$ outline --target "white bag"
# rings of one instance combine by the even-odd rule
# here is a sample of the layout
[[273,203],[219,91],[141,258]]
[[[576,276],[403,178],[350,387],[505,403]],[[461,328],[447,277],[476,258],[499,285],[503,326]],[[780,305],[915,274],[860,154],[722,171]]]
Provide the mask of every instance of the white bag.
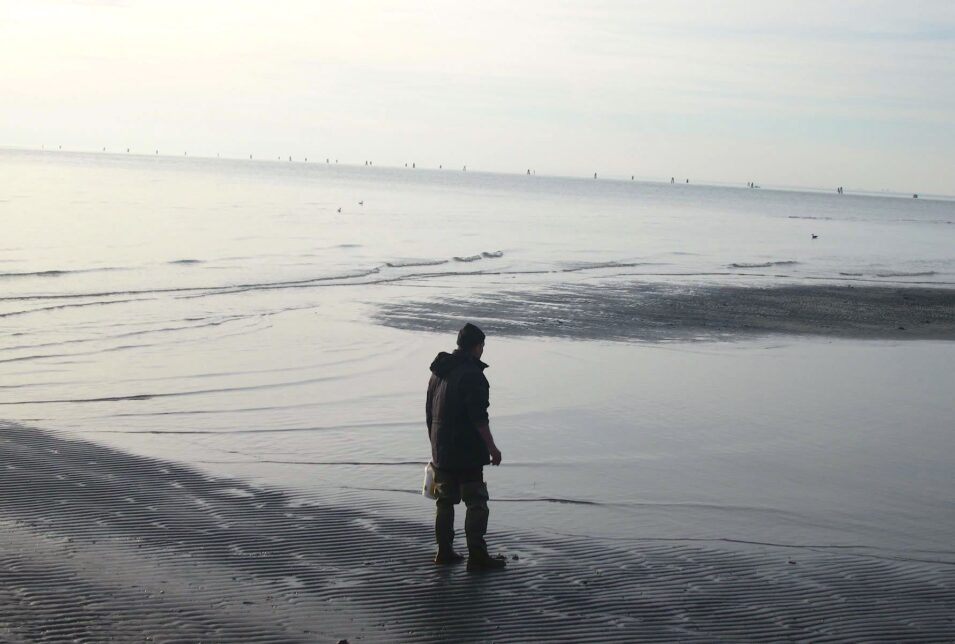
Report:
[[435,482],[435,471],[433,465],[429,462],[425,469],[424,479],[422,492],[423,496],[432,500],[436,499]]

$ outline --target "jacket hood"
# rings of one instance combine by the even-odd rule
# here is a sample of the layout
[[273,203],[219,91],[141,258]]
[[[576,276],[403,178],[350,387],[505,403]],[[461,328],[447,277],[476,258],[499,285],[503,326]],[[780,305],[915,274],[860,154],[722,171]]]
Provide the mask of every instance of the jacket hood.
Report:
[[431,364],[430,371],[439,377],[444,378],[457,367],[468,362],[473,362],[483,371],[488,365],[470,355],[456,349],[453,353],[439,352]]

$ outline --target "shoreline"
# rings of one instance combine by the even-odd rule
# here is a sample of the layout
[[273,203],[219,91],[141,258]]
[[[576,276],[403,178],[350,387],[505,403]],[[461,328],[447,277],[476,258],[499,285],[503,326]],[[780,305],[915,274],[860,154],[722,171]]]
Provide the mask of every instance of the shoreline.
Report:
[[893,340],[955,340],[955,289],[920,287],[832,285],[802,285],[770,287],[713,286],[683,286],[633,281],[598,284],[566,284],[537,291],[507,290],[480,293],[469,299],[454,295],[444,299],[429,299],[380,305],[373,318],[383,325],[408,330],[454,332],[464,320],[471,320],[493,335],[555,337],[591,340],[663,342],[678,341],[724,341],[772,335],[813,336],[854,339]]
[[0,635],[11,641],[42,641],[173,638],[260,642],[283,641],[594,641],[758,639],[864,639],[873,635],[907,641],[955,639],[955,566],[820,546],[787,547],[725,542],[639,541],[639,525],[628,543],[545,534],[494,532],[488,535],[493,548],[518,557],[504,573],[469,576],[462,567],[438,570],[430,562],[432,549],[429,505],[423,501],[420,515],[396,520],[357,506],[305,503],[285,492],[213,477],[183,465],[132,455],[92,443],[10,423],[0,423]]

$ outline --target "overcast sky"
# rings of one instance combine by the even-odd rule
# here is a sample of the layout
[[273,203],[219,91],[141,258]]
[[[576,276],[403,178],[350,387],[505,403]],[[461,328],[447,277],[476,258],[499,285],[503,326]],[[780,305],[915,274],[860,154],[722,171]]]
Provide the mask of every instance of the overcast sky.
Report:
[[287,0],[0,0],[0,145],[150,151],[171,154],[335,158],[356,164],[370,158],[380,165],[416,164],[520,172],[532,167],[540,174],[670,176],[712,181],[955,193],[955,1],[626,1],[486,0],[466,3],[441,1]]

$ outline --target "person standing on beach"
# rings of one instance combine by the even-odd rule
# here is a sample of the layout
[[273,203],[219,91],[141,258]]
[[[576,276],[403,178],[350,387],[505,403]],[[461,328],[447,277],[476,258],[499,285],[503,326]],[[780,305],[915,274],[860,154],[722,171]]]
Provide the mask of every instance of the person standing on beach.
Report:
[[432,463],[435,473],[436,516],[435,532],[438,548],[434,563],[447,566],[464,559],[453,550],[454,526],[454,506],[463,500],[466,506],[465,530],[468,552],[467,570],[471,572],[504,568],[507,561],[489,555],[485,538],[489,515],[487,487],[483,479],[483,467],[488,464],[500,465],[502,456],[494,441],[489,428],[489,384],[483,372],[488,366],[480,360],[484,350],[485,335],[477,326],[467,323],[458,333],[456,350],[452,353],[440,352],[432,362],[426,402],[426,418],[432,453]]

